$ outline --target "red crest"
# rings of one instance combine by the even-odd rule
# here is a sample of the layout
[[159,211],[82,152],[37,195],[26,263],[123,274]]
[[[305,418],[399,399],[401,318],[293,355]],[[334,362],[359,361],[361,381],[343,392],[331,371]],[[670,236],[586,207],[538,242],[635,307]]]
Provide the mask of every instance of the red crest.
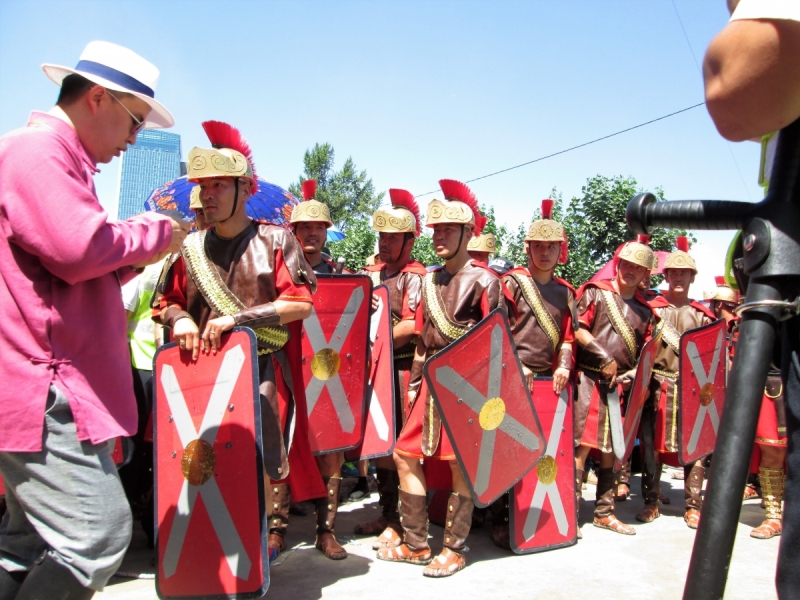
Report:
[[724,320],[718,320],[708,325],[686,332],[681,336],[680,347],[680,367],[678,429],[678,457],[681,464],[689,464],[712,453],[714,449],[725,400],[727,359],[727,328]]
[[504,309],[496,309],[466,334],[427,361],[424,368],[424,375],[476,504],[481,507],[488,506],[534,467],[545,451],[544,437],[523,374]]
[[533,380],[532,393],[534,405],[544,431],[549,433],[545,454],[536,467],[527,473],[514,487],[510,494],[510,529],[512,550],[518,554],[532,553],[572,545],[577,541],[575,478],[573,435],[572,389],[569,384],[558,396],[553,390],[553,378],[537,378]]
[[637,365],[635,377],[629,392],[623,424],[623,438],[625,445],[624,458],[615,460],[615,470],[620,470],[623,463],[627,461],[631,454],[635,444],[644,405],[648,397],[652,371],[660,344],[660,339],[650,339],[642,348]]
[[366,393],[367,414],[365,420],[363,441],[360,447],[348,454],[348,460],[362,460],[391,455],[396,441],[396,419],[402,418],[396,415],[392,334],[392,319],[389,292],[386,285],[380,285],[372,289],[372,294],[378,298],[378,308],[371,313],[370,323],[371,360],[369,364],[370,372]]
[[157,534],[157,590],[160,598],[225,597],[248,594],[259,598],[269,587],[268,556],[265,543],[264,488],[261,452],[261,421],[255,337],[250,329],[234,328],[233,332],[224,336],[218,354],[201,353],[195,363],[173,343],[163,346],[154,358],[155,400],[155,474]]
[[364,412],[368,372],[366,367],[369,354],[369,330],[371,281],[367,275],[324,275],[317,275],[318,285],[311,316],[303,321],[302,342],[302,367],[308,413],[311,450],[316,454],[352,449],[361,443],[364,431]]

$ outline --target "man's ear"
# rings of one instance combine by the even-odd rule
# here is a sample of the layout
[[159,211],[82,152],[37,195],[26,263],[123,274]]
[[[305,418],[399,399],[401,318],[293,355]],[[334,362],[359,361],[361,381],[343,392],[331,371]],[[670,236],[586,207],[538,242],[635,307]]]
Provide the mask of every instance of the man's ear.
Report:
[[91,87],[85,97],[88,107],[92,114],[96,115],[103,98],[107,93],[106,89],[98,84]]

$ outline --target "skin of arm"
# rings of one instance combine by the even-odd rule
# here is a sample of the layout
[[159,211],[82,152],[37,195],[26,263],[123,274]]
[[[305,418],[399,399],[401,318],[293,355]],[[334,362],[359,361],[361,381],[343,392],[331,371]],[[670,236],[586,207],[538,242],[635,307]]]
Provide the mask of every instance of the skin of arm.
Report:
[[730,22],[711,42],[704,58],[703,69],[707,109],[721,135],[731,141],[755,139],[783,128],[800,117],[800,22],[788,20],[757,20],[743,19]]
[[400,348],[409,343],[414,335],[415,325],[415,320],[403,320],[393,327],[393,344],[395,348]]

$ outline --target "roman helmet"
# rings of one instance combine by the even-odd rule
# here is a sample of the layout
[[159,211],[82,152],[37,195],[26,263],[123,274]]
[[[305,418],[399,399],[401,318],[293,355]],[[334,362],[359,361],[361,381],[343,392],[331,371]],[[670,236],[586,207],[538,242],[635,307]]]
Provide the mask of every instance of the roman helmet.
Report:
[[439,181],[440,187],[445,197],[444,201],[436,199],[429,202],[426,219],[426,227],[432,228],[437,224],[445,224],[449,223],[462,225],[460,242],[456,254],[460,248],[464,233],[464,226],[469,226],[474,237],[480,235],[487,220],[481,213],[476,199],[473,193],[465,184],[455,180],[444,179]]
[[290,219],[290,223],[294,225],[299,222],[322,222],[326,224],[326,229],[332,226],[329,209],[327,205],[316,200],[315,196],[317,184],[316,180],[305,180],[302,185],[302,189],[303,201],[297,204],[293,209]]
[[715,279],[716,286],[715,290],[704,292],[704,300],[709,302],[714,301],[718,301],[739,304],[739,292],[731,288],[727,283],[724,276],[716,276]]
[[468,251],[473,252],[485,252],[491,254],[496,253],[496,238],[493,234],[487,233],[481,233],[481,234],[472,238],[468,244]]
[[212,146],[211,150],[194,146],[189,152],[187,166],[187,181],[198,184],[200,180],[221,177],[231,177],[236,181],[234,201],[231,213],[228,219],[236,212],[239,198],[239,190],[238,179],[245,179],[251,182],[251,194],[255,194],[258,189],[258,185],[250,147],[246,140],[237,129],[226,123],[212,120],[203,122],[202,125]]
[[400,189],[390,189],[389,192],[391,208],[380,208],[373,213],[372,227],[373,231],[387,233],[413,233],[416,238],[420,236],[420,218],[419,207],[412,194],[408,191]]
[[541,211],[542,215],[541,219],[535,220],[529,226],[525,239],[526,242],[540,241],[547,242],[557,242],[561,244],[561,250],[559,258],[559,263],[566,264],[568,255],[568,242],[565,230],[563,225],[552,219],[552,215],[554,202],[551,198],[542,200]]
[[653,251],[648,244],[650,236],[639,236],[636,241],[629,241],[624,243],[617,253],[617,260],[625,260],[633,264],[645,267],[649,270],[657,268],[658,264],[657,259]]
[[687,269],[692,270],[695,274],[698,272],[695,261],[688,253],[690,247],[688,237],[680,236],[676,238],[677,250],[669,254],[665,262],[664,270],[671,269]]

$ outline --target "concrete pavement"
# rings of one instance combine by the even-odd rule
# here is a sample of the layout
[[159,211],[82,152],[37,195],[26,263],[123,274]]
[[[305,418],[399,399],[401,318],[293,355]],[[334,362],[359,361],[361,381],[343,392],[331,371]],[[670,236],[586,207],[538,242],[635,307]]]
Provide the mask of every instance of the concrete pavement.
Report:
[[[489,538],[490,524],[473,531],[469,539],[468,568],[452,577],[439,580],[423,578],[421,567],[377,561],[371,548],[372,538],[355,538],[351,533],[355,524],[378,516],[377,493],[367,501],[342,506],[337,523],[337,536],[350,554],[345,561],[329,561],[313,546],[314,516],[290,517],[288,548],[271,567],[271,586],[265,598],[290,598],[294,600],[402,598],[407,593],[412,599],[436,596],[464,599],[571,599],[584,597],[670,599],[681,598],[695,532],[687,528],[683,520],[683,481],[671,479],[667,470],[662,479],[663,492],[671,498],[671,505],[662,507],[662,516],[651,524],[636,524],[634,516],[642,505],[639,495],[640,476],[632,477],[632,498],[618,504],[617,515],[622,521],[637,525],[637,535],[629,537],[592,527],[591,520],[595,487],[587,486],[581,508],[582,538],[576,546],[520,557],[495,547]],[[762,522],[764,512],[758,499],[743,504],[725,598],[730,600],[775,599],[774,575],[779,539],[757,540],[749,537],[750,530]],[[121,600],[156,598],[153,579],[113,579],[98,599]],[[153,577],[152,552],[146,549],[143,534],[137,533],[121,570]],[[443,528],[430,525],[431,545],[435,553],[441,548]]]

